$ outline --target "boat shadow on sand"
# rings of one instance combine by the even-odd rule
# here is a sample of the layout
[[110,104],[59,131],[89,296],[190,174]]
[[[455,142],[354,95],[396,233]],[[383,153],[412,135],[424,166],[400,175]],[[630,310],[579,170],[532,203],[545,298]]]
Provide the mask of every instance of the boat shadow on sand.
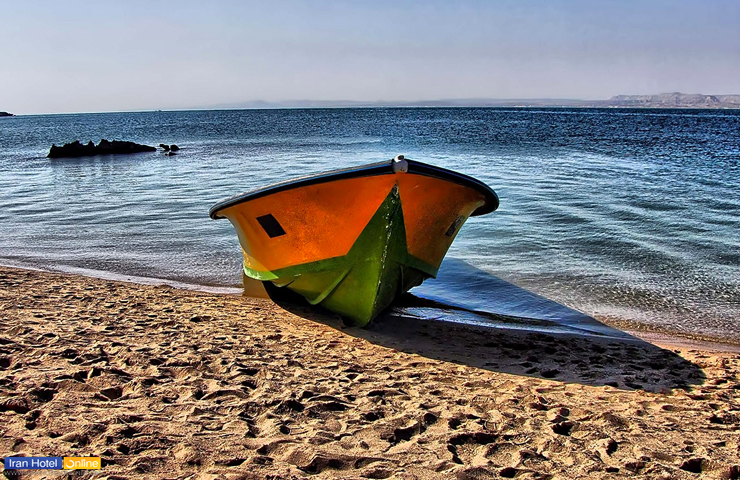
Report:
[[[322,309],[310,307],[297,295],[276,294],[276,289],[270,288],[271,298],[282,307],[295,314],[336,328],[346,334],[404,352],[453,363],[500,372],[595,386],[607,385],[625,390],[636,389],[660,392],[703,384],[706,377],[701,368],[671,350],[661,348],[625,332],[606,325],[593,318],[504,281],[458,260],[450,259],[443,263],[437,279],[431,280],[414,290],[415,294],[406,294],[391,308],[364,328],[346,327],[337,315]],[[450,301],[450,297],[464,298],[465,305]],[[456,289],[468,294],[463,296],[449,295]],[[453,286],[444,279],[455,279]]]

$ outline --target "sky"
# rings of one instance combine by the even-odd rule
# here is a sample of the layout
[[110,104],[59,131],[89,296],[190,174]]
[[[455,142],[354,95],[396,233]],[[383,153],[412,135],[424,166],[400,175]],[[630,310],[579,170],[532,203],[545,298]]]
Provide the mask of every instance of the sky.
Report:
[[235,105],[250,101],[326,100],[399,101],[474,98],[551,98],[604,99],[619,94],[648,94],[678,91],[688,93],[723,94],[740,93],[740,0],[505,0],[243,1],[105,1],[68,1],[0,0],[0,110],[19,114],[201,108]]

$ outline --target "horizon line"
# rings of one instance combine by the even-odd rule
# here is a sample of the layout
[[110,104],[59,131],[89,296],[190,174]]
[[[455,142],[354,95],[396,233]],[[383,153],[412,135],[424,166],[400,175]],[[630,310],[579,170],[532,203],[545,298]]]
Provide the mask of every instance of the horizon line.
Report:
[[740,104],[733,101],[731,106],[687,105],[650,105],[630,104],[622,105],[609,102],[639,101],[638,98],[643,99],[677,95],[684,97],[737,97],[740,101],[740,94],[709,94],[673,92],[655,94],[621,94],[605,99],[552,98],[548,97],[514,98],[491,98],[483,97],[445,98],[430,100],[403,100],[395,101],[379,100],[375,101],[347,100],[282,100],[276,101],[256,100],[224,103],[211,105],[176,108],[135,108],[127,110],[74,111],[64,112],[22,113],[4,112],[16,116],[55,115],[163,112],[246,110],[291,110],[314,109],[363,108],[536,108],[629,108],[654,109],[720,109],[731,110],[740,109]]

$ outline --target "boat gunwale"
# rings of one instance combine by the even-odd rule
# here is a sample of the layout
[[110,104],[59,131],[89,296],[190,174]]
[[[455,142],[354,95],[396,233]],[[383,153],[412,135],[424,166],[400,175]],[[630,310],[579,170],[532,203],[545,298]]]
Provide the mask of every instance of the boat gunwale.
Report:
[[[396,173],[393,167],[393,160],[334,170],[295,178],[239,194],[221,201],[212,206],[209,211],[209,217],[213,219],[226,218],[219,215],[219,211],[239,204],[276,193],[296,188],[338,180]],[[475,216],[486,214],[495,211],[499,205],[498,195],[487,185],[481,181],[464,174],[412,160],[406,159],[408,163],[408,173],[422,175],[449,181],[471,188],[483,194],[487,201],[470,215]]]

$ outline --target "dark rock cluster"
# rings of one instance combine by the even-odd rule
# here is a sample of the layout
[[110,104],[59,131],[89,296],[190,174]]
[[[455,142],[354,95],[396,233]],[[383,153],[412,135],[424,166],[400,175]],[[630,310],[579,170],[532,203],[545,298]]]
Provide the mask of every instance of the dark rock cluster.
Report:
[[0,111],[0,117],[11,117],[15,115],[8,112]]
[[159,147],[163,149],[165,153],[165,155],[171,156],[172,155],[176,155],[180,148],[176,145],[175,144],[169,145],[161,143],[160,142]]
[[110,141],[103,139],[96,145],[91,141],[86,144],[77,141],[60,146],[52,145],[47,158],[68,158],[112,154],[128,154],[144,152],[152,152],[157,151],[155,147],[135,143],[127,141]]

